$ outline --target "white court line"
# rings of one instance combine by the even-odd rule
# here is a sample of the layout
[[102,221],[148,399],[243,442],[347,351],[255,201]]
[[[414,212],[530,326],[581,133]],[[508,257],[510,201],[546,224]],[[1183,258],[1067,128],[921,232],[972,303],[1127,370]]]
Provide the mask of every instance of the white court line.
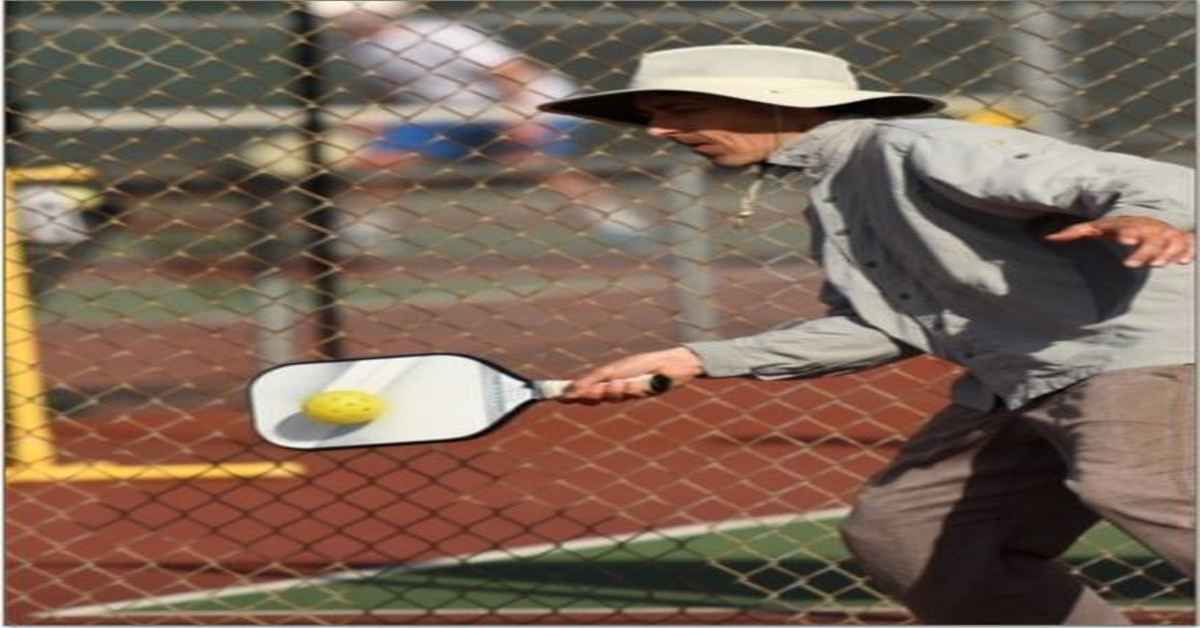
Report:
[[[730,531],[754,527],[829,520],[844,517],[850,510],[846,508],[834,508],[803,513],[730,520],[718,523],[693,524],[608,536],[588,537],[560,543],[545,543],[516,548],[434,559],[412,564],[360,570],[349,570],[315,578],[297,578],[268,583],[99,604],[38,613],[37,618],[58,618],[112,615],[135,611],[144,608],[248,594],[260,594],[302,586],[316,586],[369,578],[382,573],[407,573],[447,566],[501,561],[537,555],[552,551],[578,551],[633,541],[645,541],[696,536],[702,534]],[[294,615],[312,614],[300,610],[284,613]],[[223,613],[227,615],[245,614],[237,611]]]
[[[273,617],[369,615],[373,617],[385,618],[390,616],[407,617],[431,615],[451,616],[458,615],[543,615],[551,613],[566,615],[617,615],[676,613],[699,614],[716,614],[746,612],[746,608],[707,606],[703,607],[626,607],[622,608],[584,607],[478,608],[453,609],[449,608],[418,609],[344,610],[314,610],[186,611],[186,616],[228,617],[233,616]],[[137,614],[153,616],[179,615],[184,613],[169,611],[155,612],[145,611]],[[759,612],[782,612],[793,613],[793,611],[773,611],[767,610]],[[806,608],[801,611],[794,611],[808,613],[810,609]],[[839,612],[847,612],[845,608]]]

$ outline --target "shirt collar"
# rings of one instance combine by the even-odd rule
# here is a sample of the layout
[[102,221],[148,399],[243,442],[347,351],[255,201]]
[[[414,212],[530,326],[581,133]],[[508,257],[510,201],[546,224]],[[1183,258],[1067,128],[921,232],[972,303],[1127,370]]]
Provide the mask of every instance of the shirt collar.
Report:
[[804,133],[794,140],[781,146],[769,155],[766,164],[801,168],[807,177],[818,180],[824,178],[827,174],[837,170],[845,163],[851,150],[863,134],[878,123],[876,119],[842,118],[825,122]]

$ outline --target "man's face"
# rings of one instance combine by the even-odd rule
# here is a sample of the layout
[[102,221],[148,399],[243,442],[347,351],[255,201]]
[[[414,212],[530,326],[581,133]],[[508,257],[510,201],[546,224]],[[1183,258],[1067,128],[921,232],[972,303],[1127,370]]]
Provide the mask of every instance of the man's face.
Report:
[[779,145],[784,133],[779,111],[773,106],[723,97],[675,92],[657,92],[636,96],[635,107],[650,118],[647,130],[653,136],[671,140],[687,146],[693,151],[706,157],[717,165],[734,167],[747,165],[764,161]]

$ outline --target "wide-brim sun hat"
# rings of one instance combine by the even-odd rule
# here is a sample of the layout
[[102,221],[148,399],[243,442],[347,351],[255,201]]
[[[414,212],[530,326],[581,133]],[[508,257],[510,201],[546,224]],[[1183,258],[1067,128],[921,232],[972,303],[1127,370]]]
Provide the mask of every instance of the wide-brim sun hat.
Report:
[[786,107],[811,108],[845,107],[857,113],[884,117],[929,114],[944,108],[947,104],[938,98],[917,94],[870,91],[860,89],[847,61],[828,54],[796,48],[752,45],[719,45],[671,49],[648,53],[642,57],[628,88],[554,100],[538,106],[541,111],[611,122],[644,125],[650,120],[634,106],[637,95],[655,92],[679,92],[719,96]]
[[416,3],[410,0],[307,0],[306,5],[309,12],[319,17],[333,20],[354,18],[361,19],[375,19],[382,20],[403,17],[419,9]]

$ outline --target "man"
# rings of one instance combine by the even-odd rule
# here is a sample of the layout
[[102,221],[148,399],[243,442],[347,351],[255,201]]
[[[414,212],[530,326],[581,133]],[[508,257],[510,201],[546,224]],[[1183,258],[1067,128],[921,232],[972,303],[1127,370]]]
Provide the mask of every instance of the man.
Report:
[[577,218],[595,229],[596,235],[612,244],[643,248],[639,233],[650,225],[644,217],[623,207],[623,201],[601,180],[562,162],[581,151],[576,139],[580,123],[569,118],[538,114],[536,103],[574,93],[578,88],[566,77],[540,65],[468,23],[450,20],[429,12],[419,12],[423,3],[385,0],[319,0],[307,5],[349,41],[342,51],[384,99],[452,113],[439,119],[401,120],[366,131],[375,137],[354,154],[357,166],[401,172],[422,164],[454,162],[481,156],[497,163],[547,171],[544,183],[576,205]]
[[652,135],[683,144],[721,166],[767,165],[801,172],[811,187],[805,199],[815,225],[815,250],[826,275],[822,298],[831,307],[827,316],[763,334],[633,355],[577,378],[569,399],[587,403],[628,399],[649,394],[625,379],[658,372],[681,384],[700,376],[804,377],[868,367],[924,351],[968,367],[950,406],[930,419],[887,468],[867,482],[842,530],[846,543],[878,586],[929,623],[1126,623],[1122,615],[1053,560],[1102,516],[1190,574],[1194,573],[1193,246],[1193,173],[1187,168],[1080,147],[1031,133],[934,118],[905,118],[941,109],[937,98],[859,90],[844,60],[811,51],[761,46],[715,46],[663,51],[645,55],[629,89],[544,103],[543,111],[646,126]]

